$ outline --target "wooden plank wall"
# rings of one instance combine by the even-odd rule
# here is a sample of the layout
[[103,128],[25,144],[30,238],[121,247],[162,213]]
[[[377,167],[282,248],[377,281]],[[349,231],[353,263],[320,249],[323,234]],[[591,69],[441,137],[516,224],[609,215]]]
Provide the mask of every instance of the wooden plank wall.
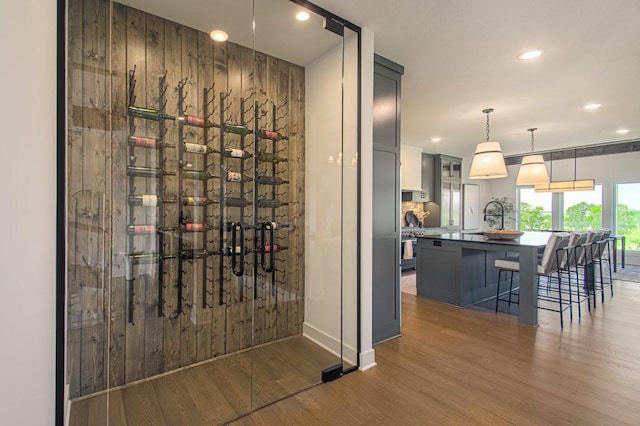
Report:
[[[68,181],[68,379],[72,399],[142,379],[242,349],[301,333],[304,305],[304,69],[274,57],[243,47],[230,42],[214,43],[207,34],[122,5],[101,0],[69,0]],[[253,253],[246,256],[247,277],[233,277],[229,259],[225,258],[224,304],[218,305],[219,278],[217,257],[184,263],[183,313],[177,314],[177,259],[165,260],[162,281],[164,297],[161,301],[158,290],[161,278],[155,265],[135,266],[133,324],[128,321],[128,288],[125,280],[129,191],[126,167],[129,163],[128,73],[135,68],[136,106],[156,108],[160,93],[159,78],[166,73],[167,114],[177,115],[177,85],[184,80],[188,114],[202,116],[205,88],[212,88],[211,119],[218,123],[221,93],[227,93],[225,120],[238,124],[243,100],[245,122],[255,129],[253,103],[259,104],[258,128],[272,129],[272,104],[278,107],[278,129],[291,140],[278,143],[278,155],[290,158],[288,163],[277,164],[278,175],[292,183],[277,188],[278,198],[291,204],[278,210],[276,220],[292,226],[277,233],[277,243],[289,249],[278,254],[276,282],[257,268],[255,283],[253,277]],[[177,147],[165,149],[165,160],[155,150],[136,148],[134,165],[177,169],[178,125],[168,120],[165,141]],[[177,178],[169,175],[162,180],[135,178],[136,194],[154,194],[163,183],[166,198],[177,197]],[[239,208],[228,208],[221,219],[217,205],[208,208],[208,221],[217,227],[220,220],[237,220]],[[136,136],[158,137],[157,123],[136,118]],[[159,209],[136,207],[136,224],[155,223]],[[156,236],[135,237],[135,251],[155,252]],[[209,232],[207,242],[196,236],[189,243],[212,250],[218,250],[217,229]],[[240,195],[238,184],[225,183],[227,195],[253,200],[253,182]],[[177,204],[167,204],[164,210],[166,226],[179,226]],[[185,128],[185,142],[204,143],[202,129]],[[177,253],[177,232],[167,232],[163,252]],[[185,191],[190,195],[200,192],[202,183],[185,181]],[[207,142],[216,149],[219,145],[219,130],[210,129]],[[207,304],[203,307],[202,268],[207,268]],[[226,135],[227,147],[240,148],[240,136]],[[271,187],[258,187],[259,197],[271,198]],[[202,156],[190,155],[195,169],[203,166]],[[270,209],[260,209],[260,221],[271,220]],[[245,149],[253,153],[253,136],[247,136]],[[271,165],[261,164],[256,172],[270,174]],[[238,159],[227,162],[228,169],[239,171]],[[254,206],[245,208],[245,221],[250,223]],[[259,141],[259,149],[270,151],[271,141]],[[253,161],[246,161],[245,174],[253,175]],[[195,221],[203,219],[195,209],[189,211]],[[252,232],[247,231],[247,245],[252,246]],[[158,317],[158,304],[163,304],[164,316]],[[218,188],[219,181],[211,180],[208,188]],[[209,162],[219,162],[218,155],[210,155]],[[214,165],[209,172],[224,172]],[[207,195],[217,197],[217,190]]]

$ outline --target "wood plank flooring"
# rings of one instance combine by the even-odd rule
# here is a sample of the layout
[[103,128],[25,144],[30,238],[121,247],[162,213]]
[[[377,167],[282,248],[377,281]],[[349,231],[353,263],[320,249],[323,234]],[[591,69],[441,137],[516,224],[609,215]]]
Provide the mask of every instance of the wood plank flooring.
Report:
[[242,352],[112,390],[109,394],[103,393],[87,398],[79,398],[71,403],[70,426],[128,425],[133,426],[153,425],[188,426],[222,424],[249,412],[252,407],[261,407],[321,382],[321,370],[340,362],[337,357],[303,336],[299,335],[261,346],[252,351]]
[[591,316],[583,313],[582,321],[566,322],[564,330],[559,329],[558,313],[540,311],[540,328],[534,328],[518,325],[516,316],[469,309],[461,309],[420,299],[403,293],[402,337],[376,347],[377,368],[350,374],[337,381],[310,389],[257,411],[233,423],[239,425],[283,424],[288,425],[313,424],[421,424],[548,424],[571,423],[584,425],[595,424],[640,424],[640,284],[617,281],[613,298],[607,296],[604,306],[599,304]]

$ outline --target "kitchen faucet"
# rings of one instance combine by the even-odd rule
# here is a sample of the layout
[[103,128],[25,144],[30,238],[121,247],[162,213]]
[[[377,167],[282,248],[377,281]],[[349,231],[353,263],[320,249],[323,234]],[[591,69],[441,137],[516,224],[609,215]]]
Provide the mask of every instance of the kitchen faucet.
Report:
[[[502,230],[504,229],[504,218],[505,210],[503,204],[498,201],[494,200],[488,202],[485,206],[483,210],[484,217],[484,221],[486,221],[488,216],[499,217],[501,218],[501,225],[499,229]],[[500,208],[500,214],[493,214],[487,213],[487,207],[492,204],[496,204],[501,207]]]

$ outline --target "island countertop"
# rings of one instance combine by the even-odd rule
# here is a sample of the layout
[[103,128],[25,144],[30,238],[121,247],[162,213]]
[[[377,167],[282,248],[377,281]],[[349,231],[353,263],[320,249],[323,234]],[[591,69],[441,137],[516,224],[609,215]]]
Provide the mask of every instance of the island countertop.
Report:
[[446,233],[430,235],[425,235],[417,236],[417,238],[446,240],[453,241],[470,242],[481,243],[516,246],[523,246],[538,247],[545,246],[552,232],[526,232],[521,236],[514,240],[505,240],[489,239],[479,232],[467,233],[459,232],[457,233]]
[[545,248],[551,232],[526,232],[516,240],[501,240],[489,239],[480,233],[471,233],[457,232],[418,236],[416,251],[416,283],[418,296],[437,301],[463,307],[472,305],[478,302],[494,298],[497,291],[498,270],[494,267],[495,259],[507,256],[508,253],[518,253],[520,261],[520,273],[516,275],[520,288],[519,323],[537,326],[537,272],[538,254]]

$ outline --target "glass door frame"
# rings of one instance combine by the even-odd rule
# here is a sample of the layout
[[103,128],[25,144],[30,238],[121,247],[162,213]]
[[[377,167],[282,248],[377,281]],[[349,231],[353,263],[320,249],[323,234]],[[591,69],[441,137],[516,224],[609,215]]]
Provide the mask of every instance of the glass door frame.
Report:
[[[67,347],[65,338],[67,323],[65,313],[67,277],[67,217],[66,212],[67,190],[67,118],[67,66],[68,56],[66,47],[67,41],[67,0],[57,0],[57,41],[56,88],[57,95],[56,116],[57,127],[56,132],[56,272],[56,330],[55,417],[55,425],[63,425],[67,414],[65,387]],[[306,0],[288,0],[291,2],[311,11],[324,18],[326,27],[335,32],[343,26],[357,34],[357,139],[356,144],[358,153],[361,153],[361,110],[362,35],[360,27]],[[340,373],[342,375],[359,369],[361,346],[361,303],[360,299],[361,267],[360,261],[361,249],[360,245],[361,231],[360,219],[361,213],[361,164],[359,160],[356,164],[357,184],[357,201],[356,288],[356,328],[357,356],[356,365]]]

